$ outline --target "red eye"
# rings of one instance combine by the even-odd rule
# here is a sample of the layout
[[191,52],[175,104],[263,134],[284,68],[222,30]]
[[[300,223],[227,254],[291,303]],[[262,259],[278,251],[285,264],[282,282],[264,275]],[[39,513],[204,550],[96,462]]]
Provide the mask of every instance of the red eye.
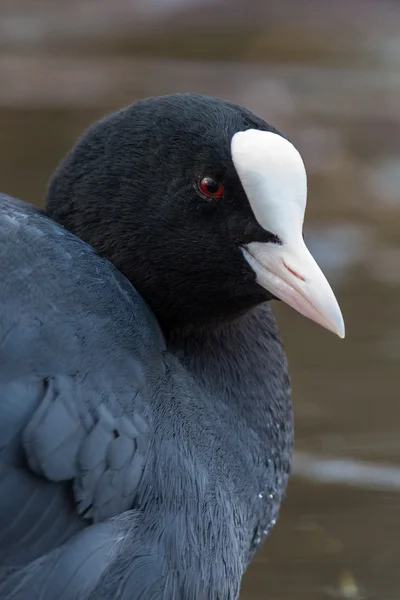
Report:
[[222,184],[209,177],[204,177],[199,184],[199,188],[201,192],[205,195],[209,197],[213,197],[214,198],[223,196],[224,188]]

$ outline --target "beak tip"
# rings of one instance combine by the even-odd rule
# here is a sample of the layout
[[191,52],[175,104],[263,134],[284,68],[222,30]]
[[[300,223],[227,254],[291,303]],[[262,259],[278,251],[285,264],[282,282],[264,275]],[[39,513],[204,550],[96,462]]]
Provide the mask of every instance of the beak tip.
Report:
[[345,327],[342,315],[340,315],[340,320],[336,325],[334,329],[333,328],[334,333],[336,333],[340,339],[344,339],[345,337]]

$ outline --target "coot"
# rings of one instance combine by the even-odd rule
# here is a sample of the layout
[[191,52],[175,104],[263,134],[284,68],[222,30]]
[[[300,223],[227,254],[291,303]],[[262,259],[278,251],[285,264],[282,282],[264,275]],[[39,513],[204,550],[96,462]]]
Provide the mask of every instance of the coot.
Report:
[[293,441],[292,411],[287,363],[269,301],[278,298],[343,337],[343,320],[331,288],[304,244],[302,228],[306,199],[306,176],[301,156],[287,138],[245,108],[211,97],[187,94],[141,100],[89,127],[56,171],[48,189],[45,212],[5,195],[0,199],[0,597],[4,600],[157,600],[232,600],[238,597],[241,579],[250,559],[275,522],[288,479]]

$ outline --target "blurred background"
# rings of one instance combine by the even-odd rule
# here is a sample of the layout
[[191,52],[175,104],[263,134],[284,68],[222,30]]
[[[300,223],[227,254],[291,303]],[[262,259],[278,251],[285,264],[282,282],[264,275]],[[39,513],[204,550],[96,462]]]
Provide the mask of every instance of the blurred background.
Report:
[[203,92],[244,104],[286,133],[302,153],[310,176],[306,240],[332,283],[344,313],[348,332],[343,342],[285,307],[276,308],[291,367],[296,425],[296,447],[294,470],[278,524],[246,575],[241,600],[305,600],[335,598],[398,600],[400,596],[400,395],[400,2],[383,0],[140,0],[0,0],[0,191],[41,205],[50,174],[81,132],[93,120],[140,97],[183,91]]

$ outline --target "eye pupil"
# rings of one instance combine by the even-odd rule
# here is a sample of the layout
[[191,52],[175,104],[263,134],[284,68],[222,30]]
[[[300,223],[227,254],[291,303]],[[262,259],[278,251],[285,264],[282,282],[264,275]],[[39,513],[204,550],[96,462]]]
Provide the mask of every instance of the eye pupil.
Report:
[[218,192],[219,186],[219,184],[214,180],[210,178],[205,178],[205,185],[207,189],[210,193],[214,193]]
[[223,195],[224,191],[222,184],[210,177],[204,177],[199,184],[200,191],[205,195],[211,197],[220,197]]

